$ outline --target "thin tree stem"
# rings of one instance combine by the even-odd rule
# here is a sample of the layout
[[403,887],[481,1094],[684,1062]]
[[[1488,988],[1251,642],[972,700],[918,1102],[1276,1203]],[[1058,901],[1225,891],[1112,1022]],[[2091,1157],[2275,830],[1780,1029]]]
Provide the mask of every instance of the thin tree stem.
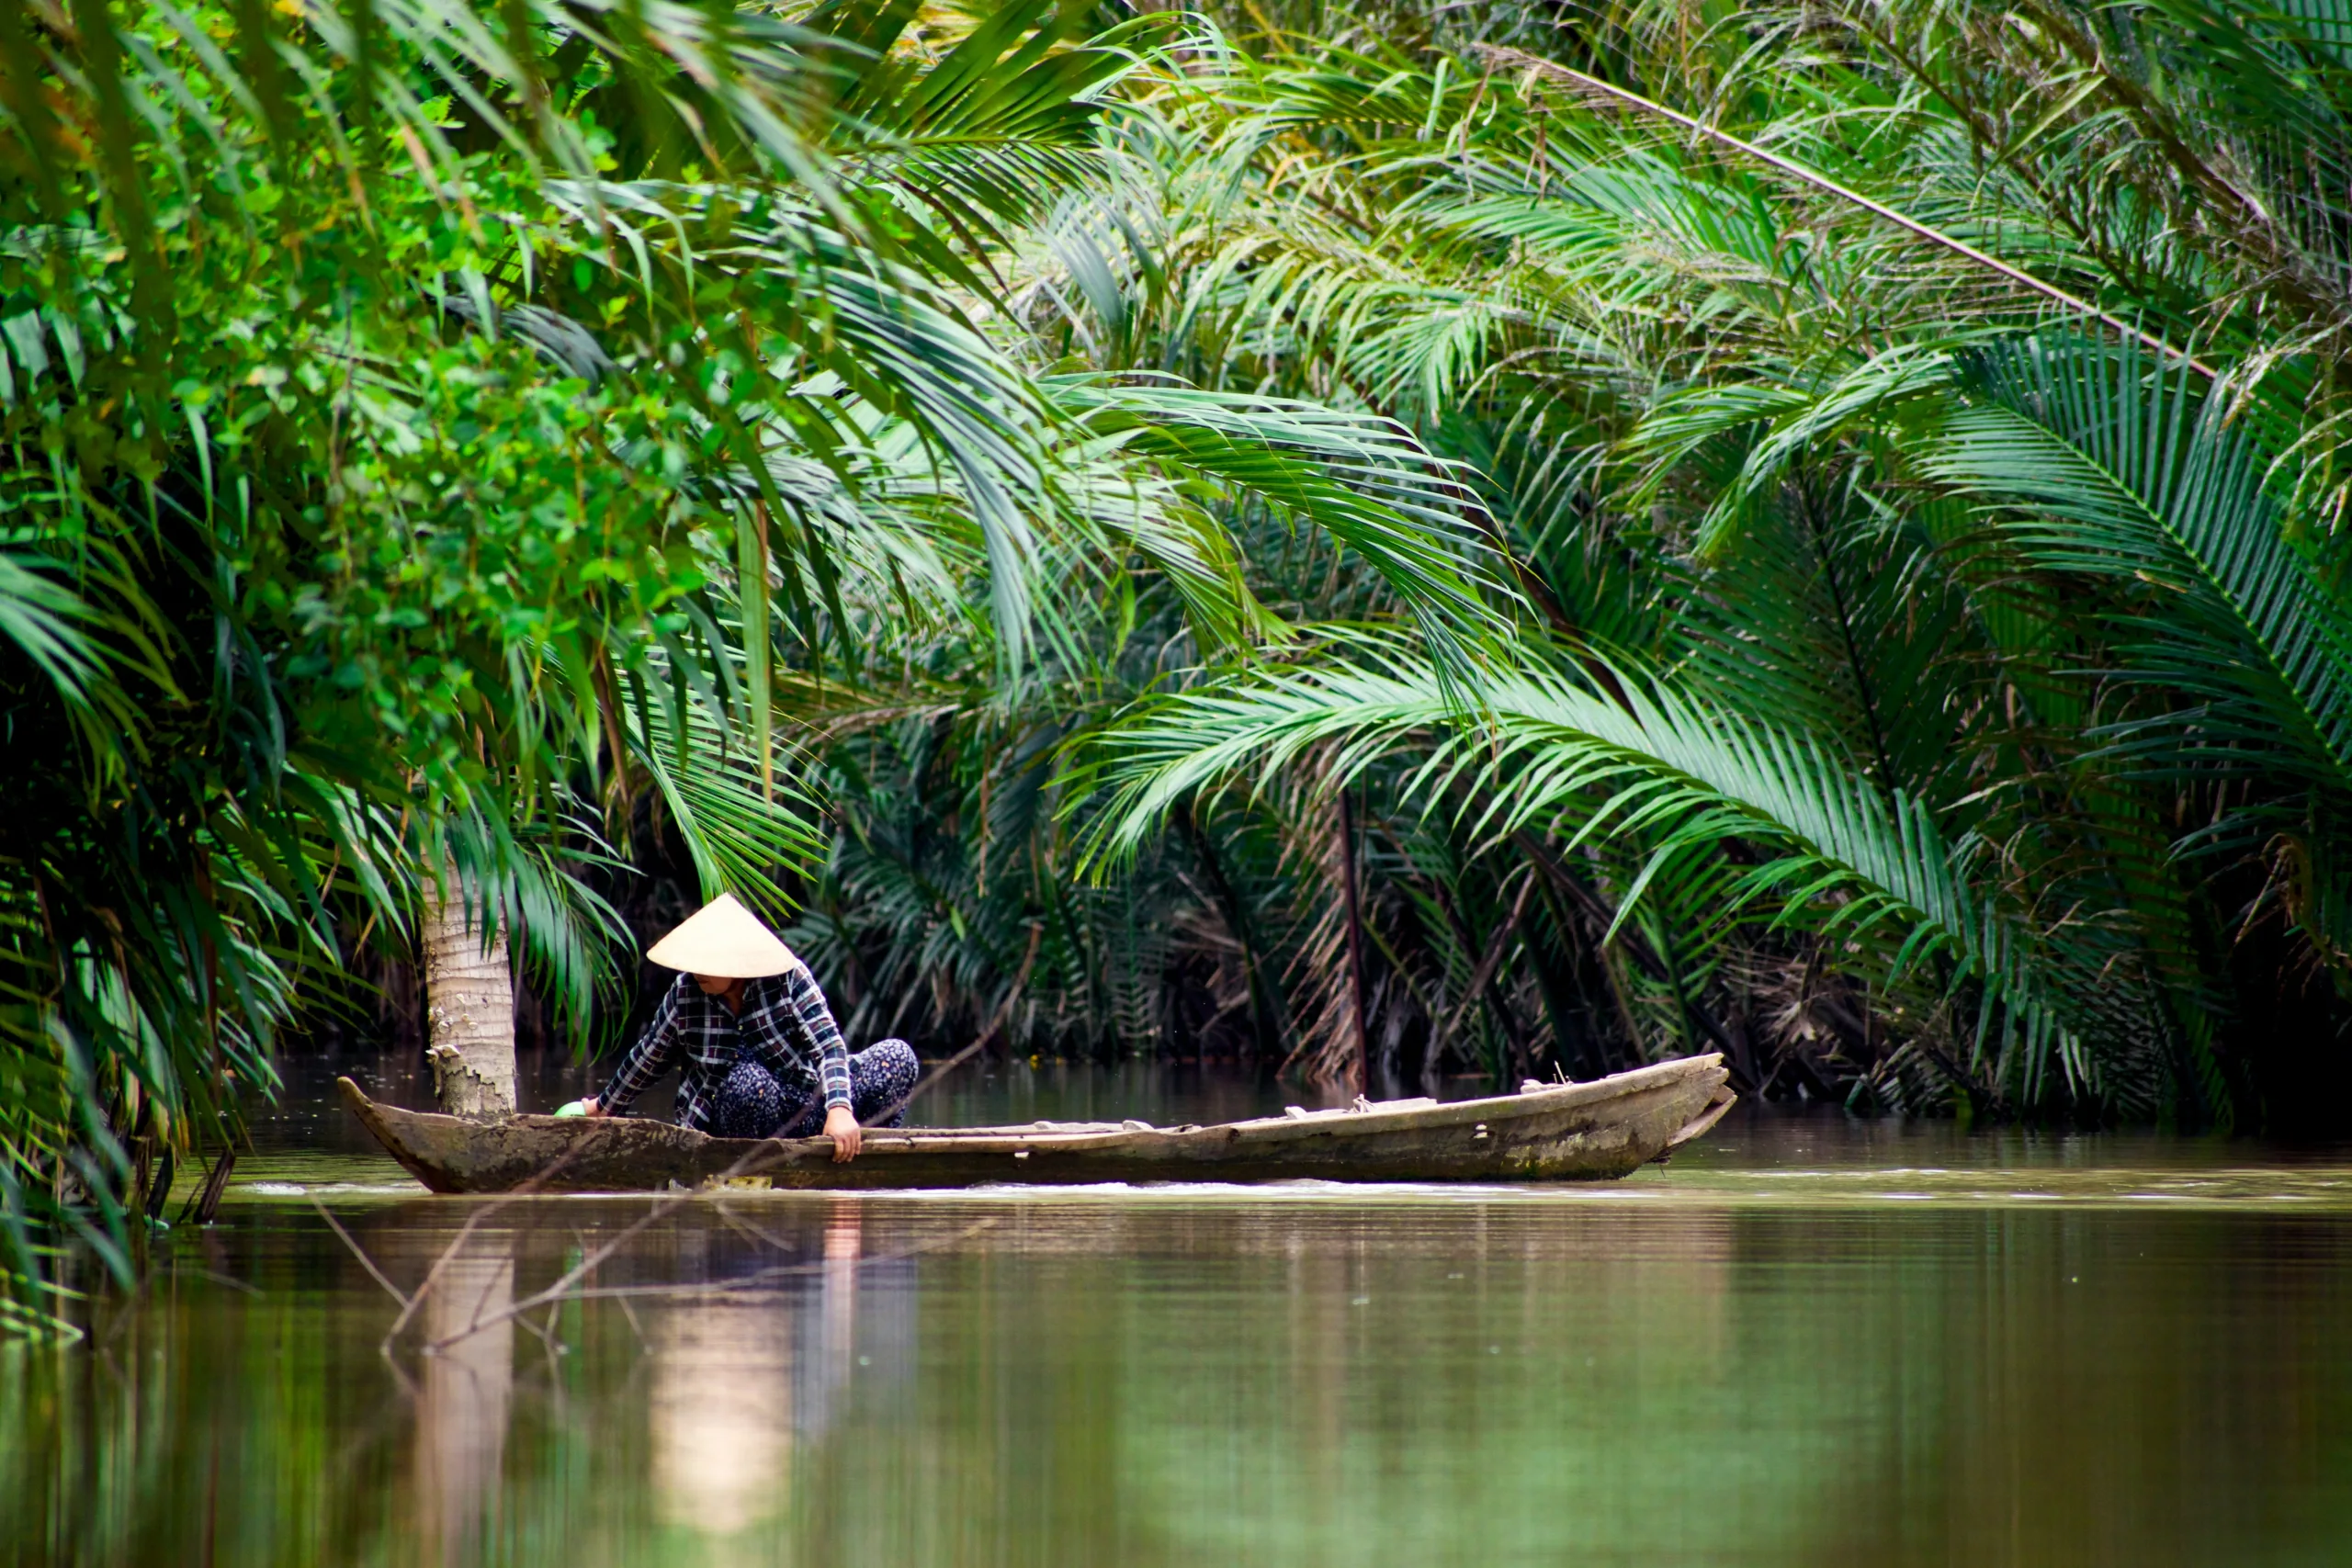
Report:
[[1350,970],[1351,1020],[1352,1037],[1351,1089],[1358,1094],[1365,1092],[1368,1082],[1367,988],[1355,848],[1354,816],[1351,801],[1351,792],[1344,784],[1339,791],[1337,824],[1339,854],[1347,923],[1347,946]]

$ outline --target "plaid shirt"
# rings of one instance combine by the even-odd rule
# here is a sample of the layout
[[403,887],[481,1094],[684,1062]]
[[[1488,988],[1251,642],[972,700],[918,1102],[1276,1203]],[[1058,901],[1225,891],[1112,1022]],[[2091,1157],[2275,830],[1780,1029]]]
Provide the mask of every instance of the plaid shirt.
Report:
[[619,1115],[648,1088],[675,1066],[683,1070],[676,1100],[676,1122],[695,1130],[707,1129],[712,1100],[728,1075],[746,1053],[773,1074],[787,1095],[821,1085],[827,1109],[852,1104],[848,1053],[822,993],[805,966],[797,965],[784,976],[747,980],[740,1014],[730,1013],[719,999],[703,993],[691,974],[682,974],[665,996],[647,1030],[605,1086],[599,1109]]

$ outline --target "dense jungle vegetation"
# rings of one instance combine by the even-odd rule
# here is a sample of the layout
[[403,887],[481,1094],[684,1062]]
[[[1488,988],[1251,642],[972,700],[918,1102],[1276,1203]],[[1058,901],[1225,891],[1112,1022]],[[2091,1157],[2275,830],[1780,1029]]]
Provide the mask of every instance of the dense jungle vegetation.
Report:
[[0,1192],[21,1322],[36,1321],[44,1249],[70,1233],[125,1269],[160,1165],[227,1140],[289,1031],[371,1025],[436,899],[508,935],[557,1028],[585,1048],[626,1020],[640,936],[723,886],[766,908],[826,980],[851,1034],[1070,1055],[1244,1055],[1370,1088],[1449,1072],[1588,1077],[1669,1054],[1721,1049],[1747,1091],[1883,1109],[2340,1132],[2351,951],[2352,690],[2345,581],[2352,277],[2352,10],[2145,1],[1253,5],[1194,14],[1071,4],[619,4],[610,0],[0,0],[0,681],[13,798],[0,833]]

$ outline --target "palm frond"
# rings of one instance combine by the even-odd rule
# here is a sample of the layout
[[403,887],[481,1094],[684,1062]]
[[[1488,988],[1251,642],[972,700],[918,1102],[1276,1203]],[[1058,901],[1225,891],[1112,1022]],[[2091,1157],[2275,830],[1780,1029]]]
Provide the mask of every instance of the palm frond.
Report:
[[1764,863],[1724,878],[1726,913],[1769,898],[1781,921],[1803,921],[1851,945],[1867,940],[1885,949],[1892,977],[1947,964],[1951,981],[1982,987],[1977,1042],[2001,1041],[1986,1064],[2029,1099],[2044,1092],[2043,1073],[2056,1061],[2077,1093],[2096,1087],[2099,1069],[2089,1042],[2098,1024],[2034,933],[1985,900],[1970,881],[1973,847],[1948,844],[1925,802],[1877,790],[1816,741],[1713,708],[1690,694],[1623,679],[1623,705],[1566,678],[1529,671],[1481,683],[1479,713],[1464,716],[1429,670],[1388,660],[1385,668],[1340,663],[1307,673],[1198,690],[1154,703],[1102,735],[1082,777],[1112,790],[1097,854],[1127,854],[1181,798],[1236,777],[1268,777],[1319,746],[1332,749],[1335,788],[1390,748],[1418,739],[1427,753],[1411,787],[1432,809],[1452,797],[1462,824],[1483,835],[1535,828],[1641,843],[1647,857],[1615,914],[1622,926],[1653,879],[1676,863],[1736,840],[1770,851]]
[[2132,652],[2117,679],[2163,685],[2200,698],[2196,708],[2129,724],[2116,742],[2140,749],[2156,730],[2173,730],[2186,750],[2219,764],[2226,749],[2254,747],[2329,789],[2352,788],[2352,617],[2287,537],[2288,514],[2269,489],[2270,460],[2248,432],[2232,422],[2229,400],[2139,357],[2060,338],[1984,350],[1973,359],[1973,395],[1945,415],[1924,468],[1939,480],[2020,509],[2003,528],[2041,569],[2132,585],[2134,597],[2154,595],[2164,613],[2143,620],[2129,607],[2118,627]]

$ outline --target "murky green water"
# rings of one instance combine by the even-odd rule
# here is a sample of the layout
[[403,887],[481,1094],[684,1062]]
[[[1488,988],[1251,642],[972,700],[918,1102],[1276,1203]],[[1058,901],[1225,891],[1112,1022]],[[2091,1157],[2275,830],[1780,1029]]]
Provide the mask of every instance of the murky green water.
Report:
[[[0,1561],[67,1563],[981,1564],[2298,1564],[2352,1561],[2352,1158],[2146,1138],[2055,1139],[1790,1117],[1736,1117],[1699,1149],[1617,1186],[1557,1190],[1275,1189],[538,1201],[503,1205],[414,1196],[394,1168],[300,1113],[267,1135],[215,1228],[172,1237],[146,1292],[97,1309],[83,1347],[0,1351]],[[1150,1100],[1149,1115],[1257,1109],[1261,1086],[1047,1076],[944,1100],[943,1120]],[[320,1216],[322,1202],[398,1292],[441,1273],[387,1353],[400,1305]],[[609,1245],[591,1295],[532,1304],[568,1268]]]

